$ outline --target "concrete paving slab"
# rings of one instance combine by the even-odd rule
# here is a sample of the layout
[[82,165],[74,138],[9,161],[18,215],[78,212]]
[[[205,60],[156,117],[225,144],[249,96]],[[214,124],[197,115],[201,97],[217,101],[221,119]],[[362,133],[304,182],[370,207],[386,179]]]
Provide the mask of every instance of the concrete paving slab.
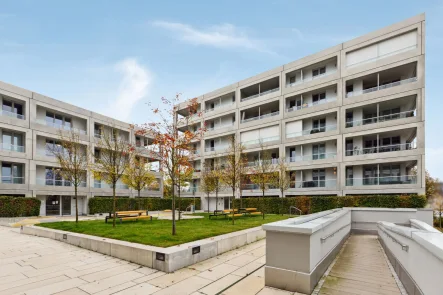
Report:
[[116,293],[113,294],[115,295],[149,295],[161,290],[161,289],[150,284],[146,283],[141,283],[143,284],[138,284],[134,286],[121,291]]
[[228,274],[228,275],[206,286],[199,290],[200,293],[208,295],[214,295],[227,288],[241,279],[243,278],[232,274]]
[[197,275],[200,277],[214,281],[219,279],[235,271],[240,267],[224,263],[219,265],[205,271]]
[[213,281],[196,276],[192,276],[176,284],[170,286],[158,292],[154,293],[156,295],[172,295],[170,294],[179,295],[187,295],[191,294],[196,291],[209,284]]

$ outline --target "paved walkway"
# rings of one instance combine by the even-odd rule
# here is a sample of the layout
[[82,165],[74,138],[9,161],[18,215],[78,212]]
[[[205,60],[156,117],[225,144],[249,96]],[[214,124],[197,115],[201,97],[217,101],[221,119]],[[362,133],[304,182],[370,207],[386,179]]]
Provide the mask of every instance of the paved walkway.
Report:
[[189,294],[206,295],[219,293],[228,295],[233,294],[252,295],[293,294],[293,293],[264,288],[265,241],[263,240],[229,252],[175,272],[168,274],[152,269],[53,240],[33,236],[21,235],[17,229],[0,226],[0,295],[11,294],[24,294],[28,295],[43,294],[74,295],[97,294],[141,294],[146,295],[151,294],[160,295]]
[[392,273],[388,265],[380,244],[376,236],[366,235],[351,235],[345,245],[343,250],[333,266],[320,290],[319,294],[336,295],[334,294],[346,295],[363,294],[361,295],[380,294],[384,294],[388,295],[401,294],[400,290]]

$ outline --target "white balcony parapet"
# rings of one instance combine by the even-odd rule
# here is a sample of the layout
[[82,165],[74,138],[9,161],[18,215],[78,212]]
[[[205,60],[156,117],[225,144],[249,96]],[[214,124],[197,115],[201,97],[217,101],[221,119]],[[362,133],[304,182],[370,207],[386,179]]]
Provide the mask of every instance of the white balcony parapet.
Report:
[[234,126],[234,122],[231,122],[231,123],[216,125],[213,127],[207,127],[207,131],[212,131],[217,130],[228,127]]
[[326,179],[324,180],[318,180],[298,181],[291,181],[290,186],[291,189],[304,188],[333,188],[337,186],[337,180],[335,179]]
[[[242,184],[242,190],[261,190],[260,185],[256,184]],[[273,184],[267,183],[266,184],[266,189],[278,189],[278,187]]]
[[371,154],[390,152],[403,151],[417,149],[415,141],[410,143],[401,144],[387,145],[382,145],[377,147],[373,147],[363,148],[356,147],[352,150],[346,150],[346,156],[353,156]]
[[[113,186],[105,182],[95,180],[94,183],[94,188],[96,188],[111,189],[112,187]],[[116,184],[116,189],[129,189],[128,185],[124,184]]]
[[278,91],[280,88],[281,87],[276,87],[278,88],[271,89],[257,94],[246,97],[241,99],[242,102],[248,100],[271,93]]
[[0,115],[3,116],[15,118],[23,120],[25,119],[25,116],[20,114],[15,113],[7,110],[1,109],[0,110]]
[[213,112],[214,111],[218,109],[225,108],[223,107],[231,106],[235,104],[235,102],[230,102],[232,103],[221,104],[215,105],[214,108],[206,109],[205,108],[205,113]]
[[414,45],[404,48],[385,54],[359,62],[353,64],[347,65],[347,68],[351,68],[356,66],[372,62],[385,58],[391,56],[404,52],[418,48],[417,47],[417,45]]
[[246,141],[241,143],[246,146],[246,145],[250,145],[263,143],[275,141],[281,140],[279,136],[274,136],[273,137],[261,138],[256,140]]
[[205,148],[205,152],[209,152],[218,151],[225,150],[229,148],[229,145],[225,145],[221,146],[211,147]]
[[275,159],[265,160],[260,160],[247,162],[246,165],[248,167],[252,167],[261,166],[263,164],[271,164],[275,165],[278,164],[279,160],[278,158],[273,158]]
[[287,87],[293,87],[303,83],[308,82],[324,77],[332,74],[336,72],[337,70],[338,69],[335,69],[327,71],[324,73],[316,76],[310,77],[312,78],[307,78],[300,80],[297,81],[293,83],[287,83]]
[[416,110],[410,110],[408,111],[407,111],[386,115],[358,120],[350,121],[346,122],[346,128],[377,123],[389,121],[398,119],[414,117],[416,116]]
[[199,192],[199,186],[189,186],[187,187],[181,187],[181,192],[188,193],[192,193]]
[[290,133],[286,134],[286,138],[290,138],[302,136],[319,133],[323,132],[332,131],[337,129],[337,125],[336,124],[332,125],[328,125],[321,127],[316,128],[308,129],[298,132]]
[[[73,186],[73,185],[72,181],[68,180],[60,179],[61,180],[53,179],[37,178],[36,180],[36,184],[46,186],[58,186],[69,187]],[[86,182],[84,181],[82,181],[79,186],[82,187],[86,187]]]
[[403,175],[401,176],[392,176],[376,177],[354,178],[347,178],[346,181],[346,186],[356,186],[377,185],[387,185],[410,184],[416,184],[417,182],[417,176],[415,175]]
[[73,131],[83,135],[86,135],[86,130],[79,129],[77,128],[73,128],[73,127],[55,123],[54,122],[50,122],[42,119],[36,119],[37,123],[48,126],[54,128],[67,131]]
[[287,108],[287,112],[290,112],[299,110],[312,107],[315,106],[325,104],[337,100],[337,97],[332,97],[322,100],[317,101],[319,102],[305,103],[300,106],[296,106],[289,108]]
[[401,85],[410,83],[415,82],[417,81],[417,77],[414,77],[410,78],[382,85],[362,90],[356,91],[354,91],[346,93],[346,97],[348,98],[360,95],[377,91]]
[[325,159],[335,159],[337,154],[336,152],[332,152],[330,153],[323,153],[308,155],[303,156],[299,156],[291,157],[287,159],[287,162],[291,163],[294,162],[309,161]]
[[4,151],[10,151],[24,153],[25,151],[25,147],[23,146],[15,145],[8,143],[0,143],[0,149]]
[[1,176],[1,183],[6,184],[24,184],[24,177],[6,176]]
[[246,119],[241,120],[241,123],[244,123],[256,120],[264,119],[270,117],[279,115],[279,111],[275,111],[277,112],[274,112],[258,116]]

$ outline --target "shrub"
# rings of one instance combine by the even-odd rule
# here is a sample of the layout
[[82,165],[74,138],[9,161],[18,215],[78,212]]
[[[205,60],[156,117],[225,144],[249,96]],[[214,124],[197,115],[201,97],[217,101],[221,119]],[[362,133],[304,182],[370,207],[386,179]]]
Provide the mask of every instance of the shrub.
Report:
[[[290,206],[294,206],[302,211],[303,214],[315,213],[336,208],[347,207],[369,207],[392,208],[423,208],[426,204],[426,196],[418,195],[410,195],[406,196],[402,195],[375,195],[371,196],[301,196],[281,198],[267,197],[261,198],[260,203],[258,198],[243,198],[241,201],[243,207],[247,208],[248,207],[257,208],[262,211],[264,199],[265,213],[272,213],[276,214],[283,213],[288,214]],[[235,199],[235,207],[239,209],[240,203],[240,199]]]
[[[156,198],[120,198],[122,197],[116,199],[116,211],[139,210],[146,210],[155,211],[160,210],[171,209],[172,205],[172,199]],[[96,197],[90,199],[88,204],[89,208],[89,213],[91,214],[112,212],[113,208],[113,197]],[[181,210],[185,210],[188,206],[194,203],[194,198],[182,198],[180,202]],[[196,209],[200,208],[200,198],[195,198],[196,205]],[[178,207],[179,203],[176,199],[176,206]]]
[[6,196],[0,196],[0,217],[10,217],[33,216],[38,216],[40,211],[40,207],[41,201],[35,198],[16,197]]

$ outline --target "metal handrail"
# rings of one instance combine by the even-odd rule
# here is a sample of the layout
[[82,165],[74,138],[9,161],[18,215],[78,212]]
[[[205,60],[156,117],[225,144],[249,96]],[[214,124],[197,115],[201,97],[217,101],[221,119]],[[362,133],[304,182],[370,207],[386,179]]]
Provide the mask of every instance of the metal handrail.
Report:
[[341,227],[332,233],[325,237],[323,237],[319,240],[321,240],[321,243],[323,243],[329,238],[333,236],[340,231],[345,228],[351,225],[349,224],[346,225]]
[[401,246],[403,251],[408,252],[409,248],[409,246],[405,244],[402,244],[401,242],[391,235],[379,225],[377,226],[379,227],[381,231],[385,233],[387,237],[391,238],[393,242],[394,242],[400,245]]
[[302,211],[298,208],[294,206],[290,206],[289,211],[289,216],[291,216],[292,209],[294,209],[298,211],[299,212],[299,216],[303,215],[302,214]]

